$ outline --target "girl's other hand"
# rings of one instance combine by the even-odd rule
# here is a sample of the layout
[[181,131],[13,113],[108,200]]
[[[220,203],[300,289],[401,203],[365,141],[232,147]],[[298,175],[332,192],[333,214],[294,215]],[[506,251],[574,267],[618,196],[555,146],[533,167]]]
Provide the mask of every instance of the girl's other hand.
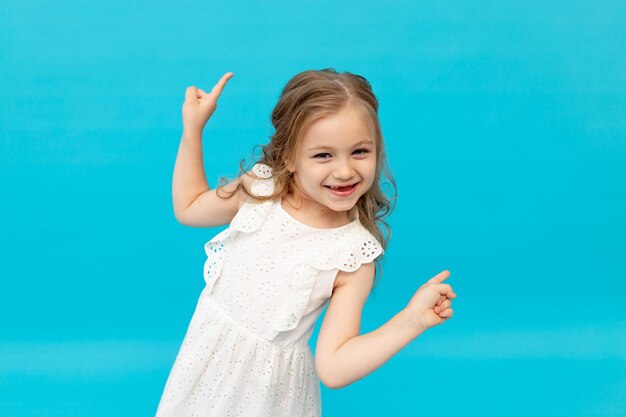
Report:
[[424,330],[442,323],[453,315],[453,309],[451,308],[452,298],[456,298],[457,295],[449,284],[441,283],[450,276],[450,271],[444,270],[430,279],[417,290],[407,305],[406,310],[410,312],[410,323]]
[[201,134],[204,127],[208,120],[217,108],[217,101],[226,83],[234,74],[227,71],[209,93],[207,93],[201,89],[191,86],[186,89],[185,99],[182,110],[183,122],[183,127],[184,131],[192,132],[197,134]]

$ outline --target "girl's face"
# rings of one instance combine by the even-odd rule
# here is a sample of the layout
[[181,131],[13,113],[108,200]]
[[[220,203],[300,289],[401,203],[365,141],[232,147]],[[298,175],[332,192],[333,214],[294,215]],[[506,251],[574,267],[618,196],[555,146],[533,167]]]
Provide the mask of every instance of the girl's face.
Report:
[[[293,172],[296,187],[304,201],[303,205],[310,205],[312,209],[324,210],[324,206],[336,212],[349,211],[373,183],[376,170],[376,156],[375,137],[363,115],[355,107],[349,106],[332,116],[325,117],[314,122],[305,133],[297,153],[295,163],[288,165],[288,169]],[[330,186],[352,186],[344,189],[333,190]]]

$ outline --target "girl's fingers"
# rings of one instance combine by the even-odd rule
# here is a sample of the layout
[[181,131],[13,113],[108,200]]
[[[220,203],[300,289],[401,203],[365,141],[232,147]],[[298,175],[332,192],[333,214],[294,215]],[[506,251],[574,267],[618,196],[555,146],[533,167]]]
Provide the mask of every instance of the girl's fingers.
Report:
[[197,88],[194,86],[189,86],[186,90],[185,96],[185,100],[192,100],[197,98]]
[[447,299],[446,300],[442,302],[442,303],[435,306],[433,310],[435,311],[435,313],[439,314],[443,312],[448,308],[451,306],[451,300]]
[[442,282],[450,276],[450,272],[448,270],[444,270],[433,277],[429,280],[428,280],[426,284],[436,284],[437,290],[441,293],[444,298],[456,298],[457,294],[453,291],[451,286],[448,284],[442,284]]
[[442,282],[450,276],[450,272],[448,270],[444,270],[427,281],[430,283],[440,283]]
[[437,313],[441,318],[448,318],[452,316],[453,314],[453,310],[452,308],[448,308],[444,310]]
[[229,73],[224,74],[218,82],[213,88],[211,92],[212,94],[216,94],[216,99],[220,95],[227,81],[234,75],[232,72],[227,72]]
[[[185,98],[186,101],[196,100],[205,96],[208,96],[209,94],[203,90],[195,87],[196,86],[190,86],[186,89]],[[221,93],[227,81],[234,75],[232,72],[228,72],[221,78],[211,91],[211,94],[215,94],[217,98]]]
[[449,284],[436,284],[435,286],[437,290],[441,295],[446,297],[447,298],[455,298],[456,296],[451,287]]

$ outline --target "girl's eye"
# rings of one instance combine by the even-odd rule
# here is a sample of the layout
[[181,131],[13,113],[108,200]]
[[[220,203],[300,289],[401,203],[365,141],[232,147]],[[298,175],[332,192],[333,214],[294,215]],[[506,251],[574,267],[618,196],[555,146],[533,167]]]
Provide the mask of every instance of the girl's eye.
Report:
[[[321,154],[317,154],[312,158],[325,159],[326,159],[325,156],[327,155],[331,155],[328,153],[319,153]],[[357,155],[361,155],[369,152],[369,150],[362,148],[363,149],[358,149],[353,152],[358,152]]]

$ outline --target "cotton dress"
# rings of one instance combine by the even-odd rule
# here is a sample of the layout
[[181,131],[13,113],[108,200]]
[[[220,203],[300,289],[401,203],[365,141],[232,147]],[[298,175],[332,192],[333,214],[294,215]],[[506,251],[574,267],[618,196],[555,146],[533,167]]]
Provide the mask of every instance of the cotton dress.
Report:
[[[206,243],[204,247],[207,257],[204,267],[205,286],[201,293],[181,346],[167,380],[156,413],[157,417],[265,416],[270,417],[321,417],[320,381],[315,370],[313,355],[308,343],[318,317],[330,298],[338,270],[356,271],[362,263],[368,263],[384,252],[379,242],[360,222],[356,209],[351,211],[351,223],[340,227],[327,229],[314,228],[298,221],[285,211],[279,199],[262,203],[247,202],[242,205],[229,226]],[[254,195],[271,195],[275,185],[268,165],[258,163],[252,169],[261,178],[252,183],[251,190]]]

